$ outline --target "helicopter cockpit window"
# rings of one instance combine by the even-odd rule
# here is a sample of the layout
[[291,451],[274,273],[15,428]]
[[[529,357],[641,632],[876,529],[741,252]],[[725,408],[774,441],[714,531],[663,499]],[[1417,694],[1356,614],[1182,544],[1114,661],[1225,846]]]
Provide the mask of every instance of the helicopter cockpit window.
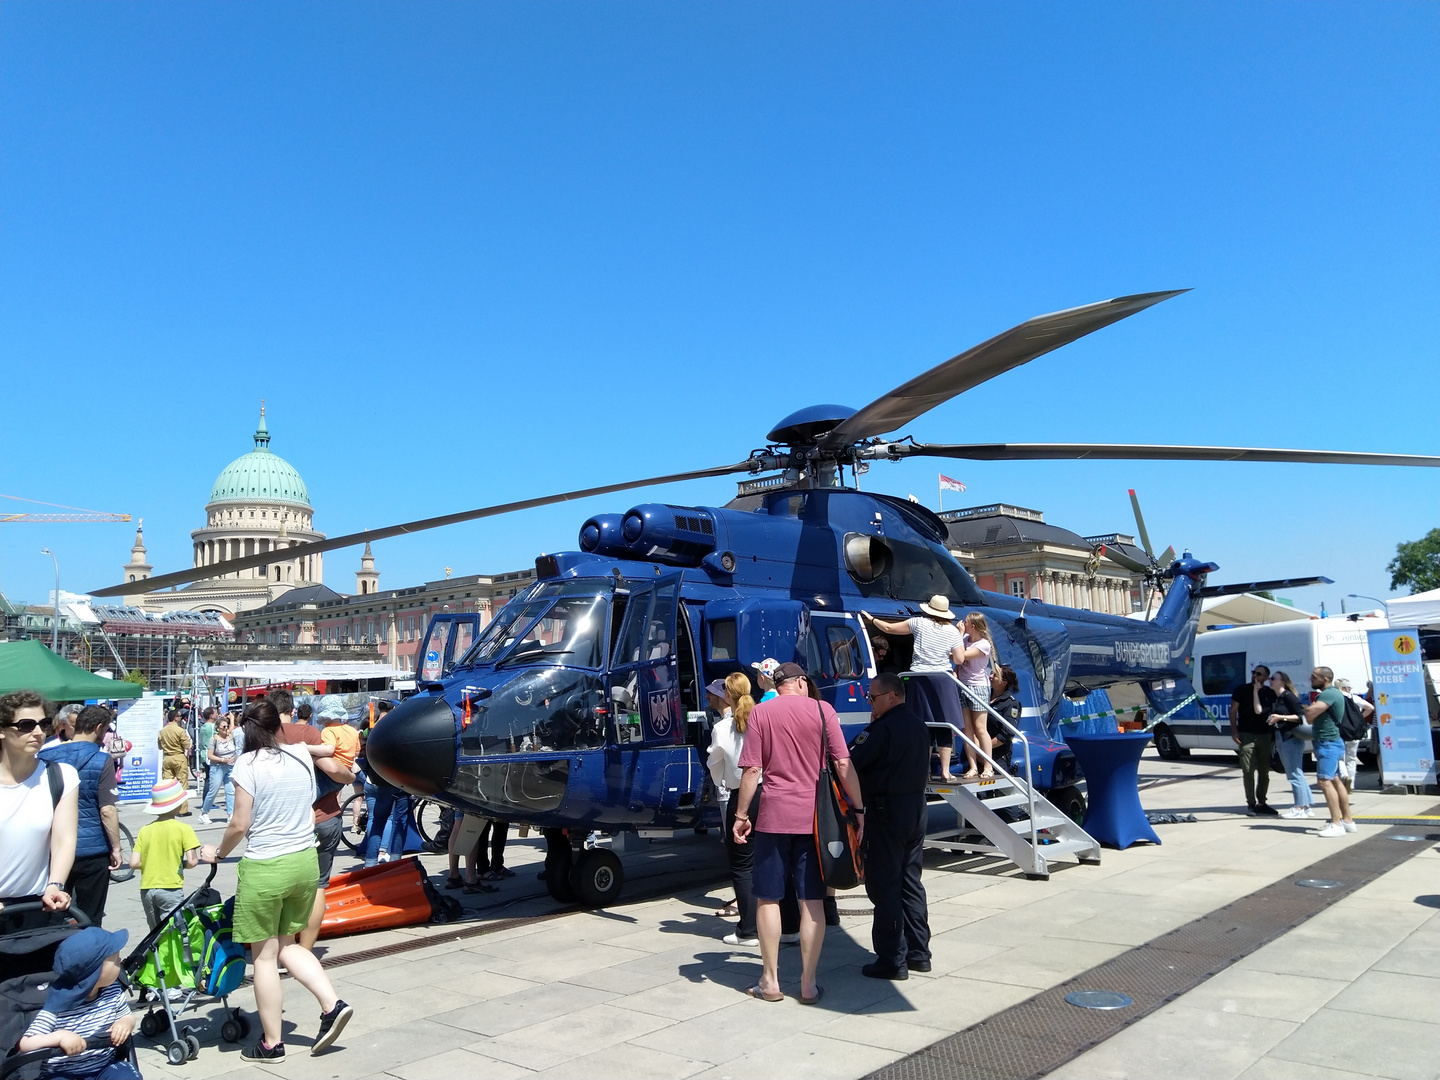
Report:
[[606,593],[598,591],[593,581],[571,581],[560,583],[551,582],[528,596],[511,601],[484,630],[462,662],[466,665],[518,661],[576,666],[599,667],[603,662],[603,641]]
[[603,681],[598,674],[561,667],[525,669],[472,706],[471,720],[461,731],[461,752],[469,756],[598,748],[605,743]]

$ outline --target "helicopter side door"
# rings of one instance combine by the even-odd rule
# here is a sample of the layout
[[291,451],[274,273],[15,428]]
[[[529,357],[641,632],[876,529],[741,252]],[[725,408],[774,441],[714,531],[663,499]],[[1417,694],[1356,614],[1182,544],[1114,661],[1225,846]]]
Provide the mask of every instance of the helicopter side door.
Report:
[[665,574],[631,590],[612,650],[608,683],[616,726],[616,740],[620,745],[671,746],[685,742],[685,717],[681,693],[677,631],[680,597],[680,574]]
[[852,614],[812,611],[807,646],[807,669],[823,700],[834,706],[843,727],[869,723],[869,705],[865,690],[868,661],[859,639],[857,617]]
[[480,629],[480,615],[476,613],[435,614],[429,622],[417,653],[416,679],[420,682],[439,681],[449,674],[475,641]]

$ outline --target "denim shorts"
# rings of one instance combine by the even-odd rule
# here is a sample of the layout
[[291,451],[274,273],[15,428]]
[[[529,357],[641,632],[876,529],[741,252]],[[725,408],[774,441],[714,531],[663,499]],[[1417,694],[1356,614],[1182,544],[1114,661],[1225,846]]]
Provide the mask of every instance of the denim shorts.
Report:
[[768,833],[756,831],[751,833],[749,841],[753,846],[753,893],[758,900],[782,901],[786,894],[787,878],[793,875],[799,900],[823,900],[827,895],[821,875],[815,840],[813,834]]
[[1316,764],[1316,774],[1318,780],[1333,780],[1337,778],[1339,770],[1339,763],[1344,753],[1344,742],[1337,739],[1314,743],[1313,748]]

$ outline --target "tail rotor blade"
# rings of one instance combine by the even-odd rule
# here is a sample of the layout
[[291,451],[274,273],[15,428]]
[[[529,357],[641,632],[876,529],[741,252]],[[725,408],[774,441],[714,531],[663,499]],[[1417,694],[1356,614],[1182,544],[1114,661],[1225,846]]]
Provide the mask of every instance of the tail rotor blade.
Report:
[[1154,559],[1153,548],[1150,541],[1136,493],[1134,489],[1129,489],[1129,495],[1137,525],[1139,535],[1144,549],[1149,556]]

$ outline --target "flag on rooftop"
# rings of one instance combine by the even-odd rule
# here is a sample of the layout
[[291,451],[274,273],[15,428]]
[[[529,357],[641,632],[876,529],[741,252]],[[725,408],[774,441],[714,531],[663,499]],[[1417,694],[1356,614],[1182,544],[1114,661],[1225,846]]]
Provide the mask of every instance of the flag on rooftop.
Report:
[[941,491],[948,490],[958,492],[964,492],[966,489],[966,485],[960,481],[947,476],[943,474],[939,474],[939,486]]

